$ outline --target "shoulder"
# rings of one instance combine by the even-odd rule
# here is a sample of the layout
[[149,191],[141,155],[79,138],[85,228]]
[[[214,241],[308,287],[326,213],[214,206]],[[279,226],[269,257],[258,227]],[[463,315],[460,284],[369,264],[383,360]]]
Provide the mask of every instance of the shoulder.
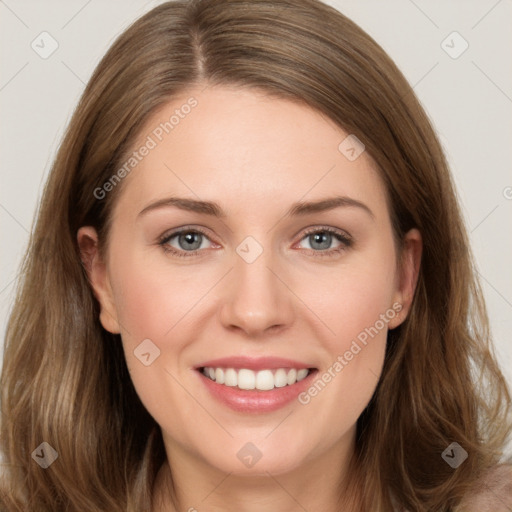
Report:
[[465,497],[457,508],[457,512],[468,512],[476,510],[480,512],[509,512],[512,508],[512,465],[508,464],[501,464],[491,468],[484,473],[471,492]]

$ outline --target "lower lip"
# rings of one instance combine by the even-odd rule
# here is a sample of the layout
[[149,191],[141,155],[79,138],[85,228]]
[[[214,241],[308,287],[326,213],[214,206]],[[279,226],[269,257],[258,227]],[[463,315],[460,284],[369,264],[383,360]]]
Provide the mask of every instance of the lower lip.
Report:
[[312,369],[306,378],[294,384],[266,391],[254,390],[242,390],[237,387],[232,387],[219,384],[207,377],[200,371],[198,371],[199,376],[213,396],[221,402],[237,412],[254,413],[263,413],[275,411],[287,405],[295,399],[309,386],[311,380],[318,371]]

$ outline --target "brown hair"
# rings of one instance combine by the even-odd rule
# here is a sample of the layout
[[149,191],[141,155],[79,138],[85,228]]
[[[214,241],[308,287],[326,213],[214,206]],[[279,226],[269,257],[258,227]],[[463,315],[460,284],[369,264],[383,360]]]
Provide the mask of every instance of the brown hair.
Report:
[[[472,263],[468,240],[443,152],[430,123],[407,81],[384,51],[366,33],[339,12],[315,0],[208,0],[165,2],[139,19],[116,40],[93,74],[76,109],[51,170],[23,266],[16,299],[7,328],[3,371],[1,440],[5,463],[0,496],[3,510],[139,512],[150,508],[155,475],[166,457],[159,427],[139,400],[129,376],[119,338],[100,327],[98,306],[81,262],[76,240],[77,229],[85,225],[95,226],[105,247],[112,208],[120,187],[98,200],[93,191],[110,179],[152,112],[195,83],[256,88],[276,98],[287,98],[310,105],[359,138],[379,168],[387,188],[394,230],[398,240],[414,226],[422,233],[424,248],[418,283],[410,315],[402,325],[389,333],[383,373],[373,398],[358,421],[352,481],[363,489],[362,510],[392,510],[392,503],[414,511],[452,511],[484,471],[498,462],[510,428],[510,394],[492,351],[486,311]],[[58,460],[44,471],[31,459],[31,452],[44,440],[58,451]],[[454,471],[440,455],[455,440],[470,454],[466,461]]]

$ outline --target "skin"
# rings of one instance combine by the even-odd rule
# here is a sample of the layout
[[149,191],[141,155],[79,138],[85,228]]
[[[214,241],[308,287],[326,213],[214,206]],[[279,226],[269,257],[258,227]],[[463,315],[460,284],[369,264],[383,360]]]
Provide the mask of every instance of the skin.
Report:
[[[106,260],[99,258],[97,232],[88,225],[78,231],[78,241],[94,292],[101,305],[101,323],[108,331],[121,334],[127,364],[140,399],[162,429],[168,461],[161,469],[155,489],[155,511],[191,510],[289,511],[302,507],[310,511],[333,511],[339,508],[337,486],[344,481],[349,457],[354,449],[356,421],[372,397],[382,369],[387,331],[405,320],[415,288],[421,254],[421,234],[415,229],[407,234],[400,254],[394,243],[385,188],[371,158],[364,152],[354,161],[349,161],[337,148],[348,134],[314,109],[286,100],[272,98],[253,90],[226,87],[204,88],[204,84],[169,102],[149,119],[133,148],[140,147],[152,131],[193,95],[199,103],[124,179],[115,207]],[[233,411],[212,398],[194,367],[207,359],[236,355],[268,355],[296,359],[325,372],[343,355],[360,332],[372,325],[398,302],[402,311],[388,322],[321,392],[305,406],[295,401],[276,412],[255,415]],[[184,225],[205,229],[199,255],[181,258],[165,252],[158,242],[160,236]],[[171,195],[217,202],[227,214],[223,219],[170,207],[156,209],[139,216],[139,212],[153,202]],[[374,216],[353,205],[296,217],[284,216],[293,202],[317,200],[335,195],[347,196],[365,204]],[[305,229],[328,227],[350,234],[353,243],[336,254],[331,250],[344,245],[334,238],[321,247]],[[142,365],[132,351],[148,337],[160,350],[160,356],[149,366]],[[252,236],[264,250],[254,262],[248,264],[235,250],[247,236]],[[263,457],[250,469],[237,458],[237,453],[248,441],[257,446]],[[189,245],[177,236],[167,244],[185,253]],[[166,489],[171,469],[177,492],[174,497]],[[355,504],[346,503],[349,512]]]

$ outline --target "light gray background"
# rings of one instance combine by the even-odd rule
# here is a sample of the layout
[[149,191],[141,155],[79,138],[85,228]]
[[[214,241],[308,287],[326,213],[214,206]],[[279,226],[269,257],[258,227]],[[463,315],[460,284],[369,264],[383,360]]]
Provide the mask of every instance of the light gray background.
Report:
[[[512,184],[511,162],[512,130],[512,2],[508,0],[387,0],[340,0],[329,2],[360,25],[388,52],[408,79],[437,129],[455,177],[488,307],[499,360],[508,379],[512,385],[512,349],[510,341],[512,326]],[[21,257],[25,249],[42,187],[71,114],[94,68],[118,34],[134,20],[161,2],[133,0],[45,0],[0,0],[0,106],[1,110],[0,137],[0,323],[3,341],[7,317],[14,295],[14,283]],[[455,30],[469,43],[468,49],[455,60],[446,53],[440,43]],[[48,58],[43,60],[30,46],[43,31],[48,31],[60,47]],[[446,42],[454,52],[461,48],[461,40],[451,37]]]

